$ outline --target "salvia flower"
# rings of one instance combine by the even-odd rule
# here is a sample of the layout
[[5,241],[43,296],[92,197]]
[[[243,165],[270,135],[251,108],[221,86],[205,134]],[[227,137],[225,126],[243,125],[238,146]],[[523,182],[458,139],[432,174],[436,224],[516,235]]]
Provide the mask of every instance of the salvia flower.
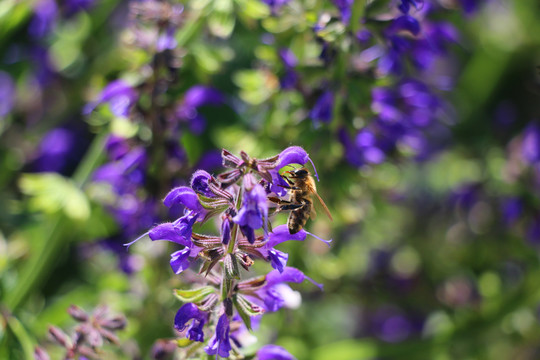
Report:
[[283,347],[271,344],[261,347],[257,352],[257,359],[260,360],[296,360],[296,358],[286,351]]
[[99,95],[97,100],[86,105],[83,110],[83,114],[88,115],[99,105],[103,103],[108,103],[111,111],[115,116],[122,117],[128,117],[131,108],[137,100],[138,96],[134,88],[122,80],[115,80],[105,87]]
[[[178,244],[182,247],[171,254],[170,266],[176,275],[194,268],[194,263],[201,263],[199,274],[204,276],[203,286],[193,289],[177,289],[174,294],[185,304],[177,311],[174,321],[174,327],[181,335],[192,341],[205,343],[204,350],[208,355],[218,355],[222,358],[240,355],[242,333],[251,330],[265,312],[276,311],[283,307],[296,308],[301,304],[301,296],[290,287],[287,283],[302,283],[306,278],[322,289],[322,285],[316,283],[297,269],[287,266],[288,254],[275,248],[285,241],[303,241],[309,233],[304,228],[291,235],[287,223],[270,227],[270,205],[290,201],[290,186],[279,173],[282,168],[294,164],[304,165],[312,161],[305,150],[297,146],[291,146],[275,156],[263,159],[253,158],[243,151],[237,156],[226,150],[222,150],[222,164],[229,169],[224,173],[214,176],[203,170],[198,170],[193,174],[189,186],[176,187],[168,193],[163,201],[167,207],[183,207],[184,215],[174,221],[156,225],[141,237],[131,242],[128,246],[147,236],[153,241],[164,240]],[[243,280],[241,269],[249,270],[256,260],[261,259],[269,263],[274,270],[265,275]],[[266,347],[257,355],[261,359],[295,359],[283,349],[278,347]],[[202,234],[198,232],[201,224],[213,218],[217,223],[216,230],[219,234]]]
[[228,358],[230,353],[232,349],[229,336],[230,328],[230,324],[228,316],[226,314],[222,314],[218,321],[215,335],[211,338],[209,344],[205,349],[208,355],[215,355],[217,354],[221,357]]

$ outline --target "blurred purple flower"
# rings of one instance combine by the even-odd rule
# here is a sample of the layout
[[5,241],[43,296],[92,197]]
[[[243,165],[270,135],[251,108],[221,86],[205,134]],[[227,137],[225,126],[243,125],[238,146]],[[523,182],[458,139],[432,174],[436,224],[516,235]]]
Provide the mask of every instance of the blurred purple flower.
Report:
[[11,111],[14,105],[15,101],[15,97],[16,91],[15,84],[9,74],[8,74],[0,70],[0,119],[8,115]]
[[297,65],[298,61],[295,55],[289,48],[283,48],[279,51],[279,55],[284,65],[285,70],[285,74],[280,78],[280,82],[281,88],[286,90],[289,89],[293,89],[296,85],[298,81],[299,77],[298,73],[294,69]]
[[177,42],[175,38],[176,27],[174,26],[169,26],[166,30],[161,33],[157,40],[156,47],[156,51],[158,52],[162,52],[166,50],[170,50],[174,49],[177,45]]
[[354,2],[354,0],[332,0],[332,2],[338,9],[339,10],[341,15],[341,19],[343,23],[348,24],[350,20],[352,9],[351,9]]
[[410,7],[413,6],[416,10],[420,9],[423,5],[424,4],[424,0],[400,0],[400,4],[398,7],[403,14],[408,14],[410,10]]
[[523,212],[523,201],[519,198],[515,197],[511,197],[506,199],[503,199],[501,207],[502,211],[503,219],[506,226],[512,226],[520,217]]
[[81,11],[86,11],[88,10],[95,4],[96,0],[65,0],[64,3],[66,16],[72,16],[76,14]]
[[187,323],[192,320],[193,321],[187,332],[186,337],[192,341],[203,342],[204,340],[204,335],[203,328],[206,321],[207,317],[206,313],[198,309],[196,305],[192,303],[186,303],[180,308],[175,316],[174,322],[174,326],[176,330],[181,331],[185,331],[187,327]]
[[228,317],[226,314],[222,314],[219,318],[214,336],[210,339],[209,343],[205,348],[206,353],[209,355],[214,355],[218,354],[220,357],[227,358],[229,357],[229,354],[232,349],[230,342],[229,336],[230,328],[230,322]]
[[317,100],[311,111],[309,116],[313,120],[315,124],[321,123],[330,123],[333,117],[334,95],[331,90],[326,90]]
[[178,105],[175,111],[176,117],[181,120],[187,122],[191,129],[195,134],[199,134],[204,130],[206,122],[205,118],[199,113],[198,108],[207,105],[214,105],[214,106],[223,104],[225,100],[221,92],[213,88],[201,85],[195,85],[186,91],[183,101]]
[[103,103],[109,103],[111,112],[116,116],[123,117],[127,117],[131,108],[137,100],[137,94],[135,89],[122,80],[117,80],[112,82],[104,88],[98,97],[98,100],[87,104],[83,109],[83,114],[88,115],[99,105]]
[[281,8],[283,6],[289,2],[291,1],[289,0],[261,0],[261,1],[269,6],[271,11],[272,15],[276,15],[277,13]]
[[41,38],[49,34],[53,30],[56,21],[58,17],[58,8],[56,2],[53,0],[38,0],[34,5],[34,15],[29,25],[29,31],[30,35],[36,38]]
[[297,359],[293,356],[282,347],[273,344],[269,344],[260,348],[257,352],[257,360],[295,360]]
[[526,127],[523,133],[523,139],[521,149],[523,158],[526,162],[530,164],[534,164],[540,161],[540,126],[534,122]]

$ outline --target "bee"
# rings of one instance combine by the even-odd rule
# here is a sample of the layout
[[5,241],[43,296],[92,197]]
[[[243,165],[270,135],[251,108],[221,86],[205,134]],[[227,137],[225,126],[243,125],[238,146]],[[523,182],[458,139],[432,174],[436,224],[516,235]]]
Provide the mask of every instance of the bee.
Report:
[[308,219],[315,216],[315,212],[313,206],[312,196],[315,195],[320,202],[326,214],[330,220],[333,220],[329,210],[324,202],[317,192],[314,179],[306,168],[303,167],[292,171],[286,171],[287,176],[281,176],[288,183],[291,196],[289,201],[279,200],[280,207],[277,211],[286,210],[291,210],[287,224],[290,234],[296,234],[304,227]]

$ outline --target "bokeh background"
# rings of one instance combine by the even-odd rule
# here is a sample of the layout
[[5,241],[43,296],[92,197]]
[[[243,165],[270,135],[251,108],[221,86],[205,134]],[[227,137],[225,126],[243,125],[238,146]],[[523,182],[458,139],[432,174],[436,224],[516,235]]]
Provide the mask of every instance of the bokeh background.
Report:
[[[173,274],[167,262],[172,245],[140,241],[127,252],[123,246],[156,224],[177,217],[160,203],[171,187],[186,184],[195,169],[221,172],[220,150],[245,151],[255,157],[273,156],[292,144],[307,149],[319,172],[318,188],[335,218],[330,223],[322,212],[306,226],[310,231],[333,241],[331,249],[314,239],[283,245],[291,264],[325,286],[324,293],[308,283],[295,287],[303,297],[301,306],[265,316],[255,335],[261,344],[280,344],[300,360],[417,359],[538,359],[540,355],[540,121],[540,3],[536,0],[343,0],[196,0],[184,1],[62,0],[3,0],[0,4],[0,346],[1,359],[31,359],[38,343],[56,355],[46,332],[50,324],[69,330],[75,323],[65,311],[71,303],[89,310],[104,304],[127,317],[129,326],[120,333],[122,347],[110,350],[109,358],[149,358],[155,340],[174,337],[172,320],[179,304],[170,291],[183,285],[184,278]],[[264,263],[252,271],[269,271]],[[211,223],[206,230],[218,231]]]

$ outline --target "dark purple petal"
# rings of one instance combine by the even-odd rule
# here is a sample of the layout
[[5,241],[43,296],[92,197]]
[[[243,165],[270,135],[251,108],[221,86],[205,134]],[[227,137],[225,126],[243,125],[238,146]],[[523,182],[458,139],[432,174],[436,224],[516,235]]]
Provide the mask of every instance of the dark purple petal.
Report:
[[295,360],[297,359],[293,356],[283,348],[279,346],[271,344],[269,344],[260,348],[257,354],[257,360]]
[[191,179],[191,183],[190,184],[192,189],[196,192],[207,197],[212,197],[216,196],[210,191],[209,182],[213,177],[207,172],[203,170],[197,170],[193,175]]
[[206,321],[206,315],[203,311],[199,310],[195,304],[191,303],[186,303],[179,309],[175,317],[174,324],[176,330],[180,331],[184,331],[187,327],[187,323],[191,320],[193,320],[193,324],[189,330],[187,336],[190,340],[195,341],[203,342],[204,338],[203,327]]
[[178,221],[174,223],[164,223],[159,225],[155,227],[149,232],[149,236],[153,241],[158,240],[166,240],[170,241],[186,246],[191,246],[191,227],[194,221],[194,217],[188,218],[183,217],[184,221]]
[[170,208],[174,205],[181,204],[190,209],[198,212],[202,211],[202,207],[194,190],[190,188],[185,186],[181,186],[174,189],[169,192],[166,196],[163,202],[166,206]]
[[395,19],[392,23],[388,29],[389,32],[395,33],[401,31],[409,31],[411,34],[416,35],[420,32],[420,23],[416,19],[411,16],[407,15],[403,15]]
[[171,267],[175,274],[179,274],[188,268],[190,264],[189,259],[191,249],[187,247],[185,249],[172,253],[170,263]]
[[284,267],[286,266],[288,258],[288,254],[275,249],[269,249],[268,252],[267,260],[271,261],[270,262],[272,267],[277,270],[281,273],[284,271]]
[[229,357],[229,354],[232,349],[230,342],[229,335],[230,328],[229,319],[226,314],[222,314],[218,321],[215,334],[209,342],[208,346],[205,347],[205,350],[208,355],[214,355],[218,354],[220,357],[227,358]]
[[298,146],[291,146],[282,151],[279,155],[279,163],[276,169],[280,169],[287,165],[292,164],[300,164],[305,165],[308,161],[312,164],[317,180],[319,180],[317,172],[315,167],[307,152],[302,148]]
[[294,234],[290,234],[288,228],[288,227],[285,223],[274,228],[272,232],[269,235],[269,239],[267,245],[270,249],[277,245],[281,243],[289,240],[300,241],[304,241],[306,237],[306,233],[303,229],[298,232]]
[[263,187],[259,184],[256,184],[251,191],[246,191],[243,199],[242,206],[237,215],[233,217],[233,221],[241,226],[247,226],[254,230],[262,227],[266,222],[268,215],[268,208],[266,194]]
[[229,217],[227,216],[222,222],[221,231],[222,239],[222,243],[226,245],[229,243],[231,236],[231,222]]

